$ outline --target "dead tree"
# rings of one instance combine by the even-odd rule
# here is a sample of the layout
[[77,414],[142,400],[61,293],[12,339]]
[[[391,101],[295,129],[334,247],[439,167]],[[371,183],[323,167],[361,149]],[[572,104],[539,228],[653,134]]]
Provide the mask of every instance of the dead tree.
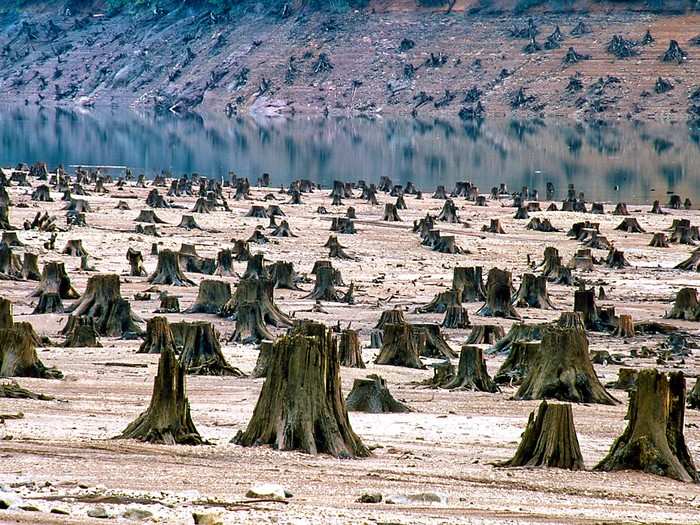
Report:
[[453,275],[452,288],[459,291],[459,298],[461,302],[473,302],[485,300],[486,296],[483,286],[482,271],[482,266],[474,267],[455,267],[453,270]]
[[539,352],[540,346],[540,341],[524,340],[517,340],[512,342],[508,355],[496,374],[493,379],[497,384],[520,385],[527,375]]
[[614,229],[631,233],[647,233],[641,226],[638,222],[636,218],[632,217],[627,217]]
[[64,262],[50,261],[44,264],[40,283],[33,293],[33,297],[39,297],[45,293],[53,293],[58,295],[60,299],[77,299],[79,295],[72,286],[70,279],[65,269]]
[[548,296],[547,287],[547,278],[543,275],[539,276],[529,273],[522,274],[521,283],[519,289],[514,295],[512,299],[512,304],[519,307],[528,307],[544,309],[550,309],[554,308]]
[[160,356],[157,375],[155,379],[152,397],[148,409],[127,427],[118,438],[123,439],[135,439],[146,442],[170,445],[178,444],[183,445],[200,445],[204,443],[191,418],[189,403],[187,398],[185,369],[178,360],[172,348],[164,347]]
[[354,234],[358,231],[355,229],[354,222],[350,218],[340,217],[333,217],[330,230],[342,234]]
[[382,221],[396,222],[401,221],[399,216],[395,205],[391,203],[387,203],[386,202]]
[[486,365],[481,348],[471,345],[463,345],[460,353],[459,364],[455,376],[446,384],[442,387],[452,390],[467,390],[494,393],[500,390],[487,373]]
[[196,322],[181,322],[172,324],[173,336],[176,326],[181,343],[181,350],[180,362],[188,374],[198,375],[231,376],[243,377],[245,375],[240,370],[228,364],[222,353],[218,334],[211,322],[198,321]]
[[502,327],[494,325],[474,325],[469,336],[464,344],[487,344],[491,345],[496,343],[500,339],[506,335]]
[[133,249],[129,247],[126,254],[126,258],[130,265],[130,276],[145,276],[146,272],[143,266],[143,256],[141,252]]
[[584,330],[577,328],[563,328],[559,326],[552,326],[544,331],[540,348],[522,384],[516,394],[514,399],[544,399],[553,398],[558,400],[585,403],[615,404],[619,402],[609,394],[598,380],[588,352],[588,341]]
[[99,341],[99,335],[95,328],[94,319],[86,317],[77,317],[70,315],[64,331],[65,335],[64,347],[73,348],[98,348],[103,347]]
[[82,240],[78,239],[74,239],[68,241],[62,253],[62,254],[77,257],[81,257],[89,253],[84,249],[82,244]]
[[307,323],[301,330],[281,338],[275,343],[267,376],[251,419],[245,431],[238,434],[234,440],[237,445],[248,446],[268,444],[280,450],[301,450],[310,454],[327,453],[336,457],[366,457],[371,454],[351,428],[341,390],[339,361],[336,346],[331,333],[323,324]]
[[16,323],[0,330],[0,377],[29,377],[47,379],[61,379],[64,375],[55,368],[47,368],[37,356],[35,345],[37,336],[29,323]]
[[376,364],[399,366],[411,368],[424,369],[425,366],[420,359],[418,346],[416,342],[411,325],[405,324],[386,324],[384,327],[384,339],[380,352],[375,361]]
[[665,233],[661,232],[654,233],[651,241],[650,242],[649,246],[654,247],[664,248],[668,248],[669,244],[668,239]]
[[195,302],[185,313],[196,313],[219,314],[224,306],[231,298],[231,290],[229,282],[209,279],[205,279],[200,282],[197,298]]
[[638,470],[687,482],[698,481],[698,474],[686,445],[684,437],[685,387],[685,378],[682,372],[672,372],[667,375],[655,369],[643,369],[639,374],[636,383],[636,388],[631,392],[628,410],[628,426],[620,437],[615,440],[608,454],[594,469],[601,471]]
[[11,247],[4,243],[0,243],[0,280],[19,280],[22,276],[22,263],[20,257],[13,252]]
[[570,404],[547,403],[543,400],[537,411],[536,417],[534,411],[530,414],[526,428],[522,435],[521,441],[515,454],[510,460],[497,464],[502,467],[550,467],[571,470],[584,470],[584,464],[574,425],[572,409]]
[[464,329],[470,327],[471,325],[468,314],[468,310],[460,305],[450,305],[447,309],[441,326],[447,328]]
[[364,379],[355,379],[353,383],[353,387],[346,400],[347,410],[349,411],[371,413],[375,414],[382,413],[402,413],[411,412],[410,408],[393,397],[387,387],[386,382],[382,377],[375,374],[371,374]]
[[42,184],[37,187],[31,194],[31,200],[41,202],[54,202],[50,195],[50,188],[46,184]]
[[477,311],[477,315],[492,317],[519,318],[519,316],[511,304],[512,284],[512,277],[510,272],[496,268],[492,268],[489,272],[486,285],[486,303]]
[[698,300],[697,292],[695,288],[684,287],[677,294],[672,308],[666,317],[670,319],[681,319],[691,321],[696,321],[700,320],[700,304]]
[[269,340],[264,340],[260,342],[260,347],[258,356],[254,370],[251,374],[251,378],[257,378],[266,377],[273,357],[273,342]]
[[338,339],[338,351],[340,363],[341,366],[356,368],[366,368],[362,355],[360,343],[357,330],[345,329],[340,333],[340,337]]
[[7,205],[0,205],[0,230],[8,230],[12,231],[17,229],[10,224],[9,215],[9,209]]
[[406,324],[406,320],[403,311],[399,309],[395,308],[394,309],[388,310],[383,311],[381,315],[379,320],[375,326],[375,329],[383,330],[387,324]]
[[158,257],[157,269],[148,277],[148,281],[152,284],[157,284],[177,286],[193,286],[194,282],[187,278],[180,268],[178,253],[168,249],[164,249],[159,252]]
[[501,226],[500,219],[491,219],[489,227],[485,225],[482,227],[482,231],[485,232],[499,234],[505,234],[505,230]]
[[91,276],[88,280],[86,290],[82,297],[66,311],[76,317],[85,316],[94,319],[96,329],[100,335],[114,337],[121,337],[125,334],[141,334],[142,330],[138,324],[142,321],[137,315],[133,313],[128,301],[122,298],[121,293],[119,276],[115,274],[102,274]]
[[586,329],[599,330],[603,328],[598,309],[595,303],[595,293],[593,289],[582,289],[574,291],[574,312],[578,312],[581,314],[582,320]]

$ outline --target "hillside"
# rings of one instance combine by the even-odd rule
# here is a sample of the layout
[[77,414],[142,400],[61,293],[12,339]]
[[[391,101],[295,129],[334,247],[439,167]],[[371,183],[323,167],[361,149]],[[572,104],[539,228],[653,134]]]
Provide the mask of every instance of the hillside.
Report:
[[[555,2],[482,0],[435,7],[418,7],[414,0],[376,0],[357,10],[330,1],[322,10],[311,5],[243,2],[230,9],[204,2],[161,2],[147,7],[75,0],[61,5],[39,1],[6,10],[0,17],[0,85],[5,101],[46,105],[118,105],[178,112],[209,111],[245,114],[414,114],[470,118],[482,112],[489,118],[515,113],[524,116],[564,116],[588,120],[626,119],[684,121],[695,111],[694,92],[700,67],[700,40],[693,40],[700,32],[700,14],[684,10],[684,4],[663,4],[664,13],[655,12],[645,3]],[[661,61],[672,40],[676,40],[685,56],[671,62]],[[614,49],[626,58],[618,58],[606,49],[616,34],[623,38]],[[571,47],[577,54],[578,63],[564,63]],[[647,28],[654,41],[642,42]]]

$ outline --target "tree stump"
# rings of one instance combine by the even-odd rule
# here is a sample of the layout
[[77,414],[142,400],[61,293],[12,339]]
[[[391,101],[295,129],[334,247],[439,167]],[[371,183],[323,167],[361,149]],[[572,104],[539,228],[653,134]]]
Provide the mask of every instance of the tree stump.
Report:
[[268,372],[252,417],[245,432],[241,432],[233,439],[237,445],[248,446],[268,444],[280,450],[300,450],[311,454],[324,453],[343,458],[366,457],[371,454],[350,426],[345,403],[342,397],[337,349],[331,334],[325,326],[317,323],[309,323],[304,330],[281,338],[275,343]]
[[158,261],[156,270],[148,277],[148,281],[152,284],[159,284],[177,286],[193,286],[194,282],[187,278],[180,268],[178,253],[168,249],[163,249],[158,255]]
[[526,428],[522,435],[521,441],[513,458],[497,465],[504,467],[551,467],[572,470],[584,470],[584,464],[577,437],[573,419],[572,408],[570,404],[547,403],[543,400],[537,411],[536,417],[534,411],[530,414]]
[[691,321],[696,321],[700,320],[700,303],[699,303],[696,289],[687,287],[681,289],[677,294],[672,308],[666,317],[670,319],[681,319]]
[[[141,210],[139,214],[134,221],[136,222],[150,224],[166,224],[166,222],[157,216],[153,210]],[[82,209],[78,211],[83,211]]]
[[595,303],[595,293],[593,289],[587,290],[583,289],[574,291],[574,312],[580,312],[585,328],[595,330],[600,329],[602,324],[597,307]]
[[243,302],[238,305],[235,317],[236,321],[236,325],[233,333],[230,339],[231,342],[237,342],[245,344],[255,344],[263,340],[269,340],[275,338],[268,329],[264,321],[260,303],[254,302]]
[[246,217],[263,218],[268,218],[267,212],[265,206],[256,205],[252,205],[248,212],[247,211]]
[[450,305],[447,309],[441,326],[447,328],[463,329],[468,328],[471,326],[468,314],[468,310],[460,305]]
[[384,327],[384,337],[382,346],[380,352],[375,361],[375,364],[380,364],[398,366],[402,366],[410,368],[424,369],[425,366],[420,359],[418,346],[411,325],[405,324],[386,324]]
[[450,223],[459,223],[460,221],[457,209],[452,199],[446,199],[443,206],[442,210],[437,218],[440,221]]
[[467,390],[494,393],[500,390],[488,374],[484,358],[482,349],[478,347],[470,345],[463,345],[460,353],[459,362],[456,374],[451,381],[443,387],[452,390]]
[[126,258],[130,265],[130,276],[145,276],[146,272],[143,265],[143,256],[141,252],[133,249],[129,247],[126,254]]
[[394,222],[402,221],[401,220],[398,214],[395,204],[390,203],[386,203],[384,208],[383,221]]
[[228,376],[245,377],[241,371],[227,363],[221,351],[218,333],[210,322],[199,321],[190,323],[188,322],[174,323],[173,327],[177,326],[182,344],[180,362],[188,374],[199,375]]
[[246,269],[243,275],[243,279],[269,279],[269,272],[264,263],[264,253],[257,253],[248,258]]
[[488,351],[489,354],[498,354],[510,352],[513,343],[520,341],[540,341],[544,330],[549,325],[546,323],[529,324],[523,323],[514,323],[511,327],[507,334],[499,339]]
[[82,297],[66,311],[76,317],[86,316],[94,320],[96,329],[101,336],[121,337],[126,333],[141,334],[142,330],[138,325],[142,320],[133,313],[127,300],[123,299],[121,295],[119,276],[114,274],[102,274],[91,276],[88,280],[86,290]]
[[340,363],[341,366],[355,368],[367,368],[362,357],[361,347],[357,330],[345,329],[340,334],[338,341],[338,351]]
[[406,321],[403,310],[397,308],[392,309],[383,311],[381,315],[379,320],[375,326],[375,329],[383,330],[387,324],[406,324]]
[[627,217],[614,229],[631,233],[643,233],[647,232],[641,227],[636,218],[631,217]]
[[696,379],[693,389],[689,392],[687,398],[688,408],[695,409],[700,409],[700,379]]
[[629,266],[631,266],[624,256],[624,252],[613,248],[609,252],[606,258],[606,265],[611,268],[615,268],[620,269]]
[[2,234],[2,240],[1,242],[9,246],[14,247],[23,247],[26,245],[22,242],[21,242],[17,234],[17,232],[13,231],[3,231]]
[[409,407],[395,399],[391,394],[386,385],[386,381],[382,377],[375,374],[371,374],[364,379],[355,379],[353,383],[353,387],[346,400],[347,410],[349,411],[371,413],[375,414],[382,413],[404,413],[412,411]]
[[236,291],[232,294],[231,299],[222,307],[221,315],[225,317],[235,317],[238,315],[239,307],[244,304],[258,304],[263,321],[267,324],[277,327],[287,327],[292,326],[292,322],[291,318],[280,310],[274,302],[273,285],[270,280],[248,279],[242,279],[239,283]]
[[231,291],[230,284],[226,282],[217,280],[205,279],[200,282],[198,293],[195,303],[185,313],[196,313],[219,314],[224,305],[231,299]]
[[189,231],[194,229],[201,230],[202,228],[198,225],[196,221],[192,215],[182,215],[181,220],[178,227]]
[[271,234],[274,237],[297,237],[297,235],[292,232],[287,220],[283,220],[280,225],[275,228]]
[[269,340],[262,340],[260,344],[259,352],[255,367],[251,374],[251,378],[257,378],[266,377],[273,357],[273,341]]
[[505,234],[505,230],[501,226],[500,219],[491,219],[489,227],[485,225],[482,227],[482,231],[485,232],[499,234]]
[[69,316],[66,326],[63,330],[66,336],[63,346],[70,348],[98,348],[103,347],[99,341],[99,335],[96,330],[93,318]]
[[430,303],[416,309],[416,313],[445,313],[450,306],[457,306],[462,304],[459,298],[459,290],[451,289],[437,294]]
[[317,269],[316,276],[316,280],[313,291],[304,298],[310,298],[316,300],[322,300],[334,302],[341,302],[342,298],[342,294],[335,289],[334,282],[334,268],[327,266],[322,266]]
[[620,215],[625,216],[629,215],[629,212],[628,212],[626,203],[618,202],[613,212],[613,215]]
[[618,375],[617,380],[607,385],[608,387],[623,390],[629,392],[635,389],[636,383],[639,373],[637,369],[625,367],[621,367],[618,371]]
[[297,283],[297,275],[292,262],[277,261],[270,266],[269,269],[270,276],[275,288],[282,289],[299,290]]
[[507,384],[511,386],[520,385],[525,377],[526,377],[540,350],[540,341],[517,340],[512,343],[510,347],[510,352],[494,377],[494,382],[498,384]]
[[485,300],[486,297],[483,285],[482,274],[482,266],[474,267],[455,267],[453,270],[453,275],[452,288],[459,291],[460,302],[473,302]]
[[37,314],[56,313],[64,313],[64,306],[59,294],[55,292],[50,292],[46,291],[41,293],[39,300],[32,313],[35,315]]
[[61,379],[64,375],[55,368],[47,368],[37,356],[35,345],[36,336],[28,323],[17,323],[10,327],[0,330],[0,377],[29,377],[47,379]]
[[674,269],[678,269],[692,271],[700,271],[700,248],[696,248],[691,254],[691,256],[687,259],[675,266]]
[[584,331],[576,328],[564,328],[553,326],[544,331],[540,349],[531,365],[527,375],[516,394],[514,399],[554,399],[582,403],[615,404],[619,402],[610,395],[600,383],[593,368],[588,351],[588,341]]
[[164,292],[160,293],[160,304],[157,313],[180,313],[179,298],[176,296],[170,295]]
[[0,242],[0,280],[19,280],[22,276],[22,262],[18,255],[14,254],[11,247]]
[[331,258],[350,259],[354,259],[344,251],[345,247],[340,244],[336,236],[331,235],[323,246],[329,249],[329,257]]
[[650,242],[649,246],[653,247],[668,248],[669,244],[668,239],[665,233],[661,232],[654,233],[651,241]]
[[684,437],[685,385],[685,378],[682,372],[672,372],[667,375],[655,369],[641,370],[636,383],[636,389],[631,392],[628,413],[629,423],[622,435],[615,440],[608,454],[594,469],[602,471],[637,470],[686,482],[698,481],[698,474],[686,446]]
[[61,299],[77,299],[79,295],[72,286],[70,279],[67,273],[63,262],[49,261],[44,264],[40,283],[33,293],[33,297],[38,297],[45,293],[57,293]]
[[185,369],[177,359],[172,348],[164,347],[160,357],[157,375],[155,379],[152,397],[148,409],[127,427],[118,438],[123,439],[135,439],[146,442],[170,445],[178,444],[185,445],[200,445],[204,443],[191,418],[189,403],[187,399]]
[[634,337],[635,334],[634,323],[631,315],[622,314],[618,317],[617,326],[613,334],[614,336],[618,337],[627,338]]
[[228,249],[222,249],[217,253],[216,266],[214,271],[214,275],[221,276],[232,276],[236,274],[233,268],[233,254],[232,250]]
[[547,288],[546,284],[547,280],[545,276],[536,276],[530,273],[524,273],[521,282],[519,289],[513,297],[512,302],[515,306],[522,307],[529,307],[543,309],[550,309],[554,308],[548,296]]
[[82,240],[73,239],[68,241],[62,253],[62,254],[77,257],[81,257],[89,254],[84,248],[82,244]]
[[486,303],[477,311],[477,315],[489,317],[502,317],[519,319],[519,316],[511,304],[512,282],[512,277],[510,272],[496,268],[492,268],[489,272],[486,285]]
[[37,254],[25,251],[23,256],[22,273],[22,278],[26,280],[41,281],[41,273],[38,268],[38,256]]
[[466,344],[494,344],[505,335],[504,329],[502,327],[494,325],[474,325],[465,343]]

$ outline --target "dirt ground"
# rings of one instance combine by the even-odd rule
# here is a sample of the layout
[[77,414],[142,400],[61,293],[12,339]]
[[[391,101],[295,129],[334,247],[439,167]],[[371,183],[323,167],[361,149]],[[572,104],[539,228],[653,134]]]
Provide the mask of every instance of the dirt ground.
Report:
[[[374,453],[365,460],[343,460],[261,448],[242,448],[229,442],[251,416],[263,380],[189,376],[188,387],[194,422],[211,447],[158,446],[113,439],[149,402],[158,356],[134,354],[140,342],[102,338],[103,349],[40,348],[42,362],[64,372],[65,380],[19,380],[24,387],[56,397],[54,401],[0,399],[0,414],[23,412],[25,417],[0,424],[0,484],[38,510],[0,510],[1,523],[104,523],[86,513],[102,506],[111,519],[126,522],[126,510],[145,509],[160,523],[192,523],[192,512],[221,512],[224,523],[440,523],[675,523],[698,523],[700,514],[697,486],[635,472],[575,472],[541,469],[497,469],[491,464],[512,456],[529,414],[539,402],[512,401],[513,387],[496,394],[423,389],[413,383],[429,378],[432,372],[371,364],[377,350],[363,349],[367,370],[342,368],[343,391],[347,394],[354,379],[373,372],[384,376],[393,394],[416,410],[412,413],[392,415],[349,414],[353,428]],[[624,234],[613,229],[622,218],[611,215],[613,204],[606,205],[606,216],[547,211],[531,215],[549,218],[562,233],[536,233],[525,229],[526,221],[513,219],[514,208],[492,200],[485,208],[457,198],[462,224],[439,224],[470,254],[440,254],[420,245],[411,221],[440,210],[443,204],[426,189],[423,201],[408,195],[400,224],[381,222],[383,203],[395,200],[381,193],[378,207],[355,198],[344,201],[357,209],[357,234],[338,236],[357,261],[333,260],[346,283],[355,282],[357,305],[322,304],[327,313],[313,313],[305,292],[275,291],[275,299],[282,310],[296,316],[359,329],[363,346],[369,346],[369,331],[385,308],[404,307],[409,320],[441,321],[441,314],[417,315],[413,310],[450,285],[453,266],[495,266],[512,271],[517,282],[527,268],[526,257],[539,261],[546,246],[555,245],[567,262],[579,245],[564,234],[573,222],[587,219],[601,222],[600,231],[624,251],[632,266],[619,271],[597,265],[592,273],[573,273],[591,284],[603,284],[609,297],[602,303],[641,320],[662,319],[679,287],[699,285],[700,275],[671,269],[688,255],[692,247],[673,245],[667,250],[647,247],[652,232],[668,228],[673,218],[683,217],[697,223],[698,211],[677,211],[665,216],[648,214],[649,205],[629,207],[648,234]],[[169,224],[159,226],[161,246],[176,249],[184,242],[195,244],[200,255],[213,257],[233,239],[247,238],[258,224],[267,225],[267,220],[244,217],[249,207],[272,190],[298,238],[282,238],[254,248],[271,261],[292,261],[298,272],[309,273],[315,260],[325,258],[330,217],[344,215],[347,206],[331,207],[327,189],[304,195],[302,206],[285,205],[286,197],[275,190],[253,188],[253,201],[228,201],[233,211],[194,215],[204,231],[185,231],[174,226],[195,201],[191,196],[173,199],[180,208],[155,210]],[[110,195],[86,197],[95,211],[87,214],[88,227],[60,233],[53,253],[41,248],[48,234],[19,230],[19,238],[44,261],[63,259],[76,289],[83,292],[89,273],[79,271],[79,259],[59,255],[67,239],[82,239],[98,272],[122,274],[122,293],[140,316],[150,318],[158,301],[135,301],[133,295],[149,287],[146,278],[127,277],[126,248],[131,247],[144,252],[147,271],[155,269],[156,258],[149,255],[153,238],[134,233],[135,219],[149,189],[108,187]],[[574,418],[587,470],[596,465],[625,426],[626,392],[614,390],[619,406],[574,405]],[[13,301],[16,320],[30,321],[39,333],[57,342],[67,315],[31,315],[34,300],[29,295],[36,283],[1,281],[0,293]],[[171,314],[170,319],[206,319],[216,323],[228,361],[246,372],[252,371],[258,353],[254,347],[227,343],[234,322],[208,315]],[[662,336],[621,339],[602,334],[590,334],[591,348],[622,353],[628,367],[657,366],[653,359],[631,359],[629,351],[662,343]],[[11,223],[18,226],[44,208],[63,217],[59,193],[52,204],[31,202],[28,188],[12,187]],[[551,320],[573,307],[573,288],[550,284],[549,291],[557,310],[518,309],[525,321]],[[262,483],[278,483],[294,494],[287,503],[252,503],[244,497],[249,487]],[[700,413],[690,410],[686,414],[686,437],[692,456],[700,459]],[[698,372],[697,356],[668,362],[664,369],[681,369],[694,378]],[[195,300],[196,288],[171,288],[184,309]],[[364,504],[355,501],[364,492],[378,492],[396,503]],[[505,235],[482,234],[480,227],[496,216],[502,220]],[[457,351],[470,330],[444,330],[451,346]],[[595,365],[603,384],[616,378],[618,366]],[[473,324],[493,322],[475,315],[480,304],[466,304]],[[495,373],[504,356],[488,357],[488,372]],[[426,492],[440,497],[433,503],[410,498]],[[129,201],[131,211],[115,210],[118,198]],[[692,334],[697,334],[697,324],[678,322]],[[330,215],[317,215],[319,204],[328,207]],[[246,263],[236,263],[236,270],[242,274]],[[189,274],[197,283],[205,276]],[[49,513],[59,508],[69,515]],[[495,321],[507,327],[514,321]]]

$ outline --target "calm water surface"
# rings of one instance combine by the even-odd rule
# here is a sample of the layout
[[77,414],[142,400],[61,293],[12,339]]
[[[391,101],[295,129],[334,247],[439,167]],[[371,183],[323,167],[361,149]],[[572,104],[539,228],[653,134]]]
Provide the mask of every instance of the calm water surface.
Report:
[[47,161],[49,165],[125,165],[150,176],[165,169],[177,175],[195,172],[211,176],[224,176],[231,170],[254,181],[262,172],[269,172],[275,185],[303,177],[328,185],[335,179],[376,181],[385,174],[397,183],[412,181],[420,188],[430,190],[440,183],[450,188],[459,180],[473,180],[484,192],[504,181],[512,192],[525,184],[544,193],[546,181],[554,182],[560,199],[571,182],[591,200],[646,202],[656,199],[666,202],[666,192],[676,192],[700,205],[700,131],[684,125],[615,125],[593,127],[568,121],[485,121],[481,125],[439,120],[347,119],[257,121],[243,118],[229,119],[222,115],[185,117],[144,115],[128,110],[101,110],[79,111],[24,107],[0,109],[0,165],[7,167],[23,162]]

